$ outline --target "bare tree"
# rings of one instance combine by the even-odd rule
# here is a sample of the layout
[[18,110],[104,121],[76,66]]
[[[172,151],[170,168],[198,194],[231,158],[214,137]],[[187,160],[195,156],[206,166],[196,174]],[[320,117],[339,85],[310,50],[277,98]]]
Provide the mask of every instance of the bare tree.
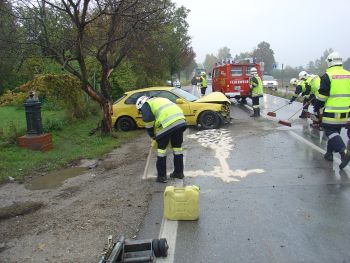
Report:
[[[37,45],[45,55],[55,59],[64,69],[81,80],[81,87],[91,98],[99,103],[103,110],[103,119],[101,124],[102,132],[109,133],[112,129],[111,115],[112,111],[111,104],[111,85],[108,78],[126,56],[136,47],[142,44],[152,32],[159,30],[166,21],[174,6],[167,0],[47,0],[17,0],[14,5],[17,16],[26,33],[23,43],[29,43]],[[88,68],[88,63],[99,63],[100,71],[100,91],[94,90],[93,86],[89,81],[90,74]]]

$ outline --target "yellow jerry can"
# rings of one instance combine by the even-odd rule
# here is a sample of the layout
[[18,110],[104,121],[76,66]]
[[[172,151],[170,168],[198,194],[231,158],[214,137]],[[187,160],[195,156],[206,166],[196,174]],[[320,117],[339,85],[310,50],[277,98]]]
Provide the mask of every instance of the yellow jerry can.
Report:
[[177,187],[171,186],[167,186],[164,193],[164,217],[170,220],[197,220],[199,217],[199,187],[194,185],[193,186]]

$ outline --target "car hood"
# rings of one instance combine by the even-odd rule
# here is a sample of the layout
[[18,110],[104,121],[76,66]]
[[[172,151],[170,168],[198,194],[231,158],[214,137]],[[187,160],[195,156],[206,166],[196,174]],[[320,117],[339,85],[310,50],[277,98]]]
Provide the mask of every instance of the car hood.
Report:
[[219,92],[213,92],[209,94],[195,101],[195,102],[202,103],[231,103],[230,101],[223,93]]

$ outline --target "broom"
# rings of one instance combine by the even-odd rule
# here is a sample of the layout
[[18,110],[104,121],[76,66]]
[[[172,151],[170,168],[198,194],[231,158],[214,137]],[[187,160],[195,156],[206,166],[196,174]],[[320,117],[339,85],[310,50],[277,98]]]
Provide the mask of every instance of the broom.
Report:
[[290,104],[286,104],[273,111],[267,113],[268,116],[276,117],[276,113],[275,112],[279,110],[288,105]]
[[[303,107],[297,111],[286,120],[288,121],[283,120],[279,120],[279,123],[283,125],[291,127],[291,123],[287,120],[289,120],[294,116],[300,111],[303,109],[306,104],[304,105],[303,106]],[[310,101],[307,102],[308,105],[312,104],[311,103],[315,98],[314,96]],[[309,118],[310,117],[310,113],[309,112],[305,115],[308,115],[305,117]]]
[[278,123],[283,125],[291,127],[291,122],[287,121],[289,120],[304,108],[301,108],[299,109],[294,113],[286,120],[279,120],[279,121]]

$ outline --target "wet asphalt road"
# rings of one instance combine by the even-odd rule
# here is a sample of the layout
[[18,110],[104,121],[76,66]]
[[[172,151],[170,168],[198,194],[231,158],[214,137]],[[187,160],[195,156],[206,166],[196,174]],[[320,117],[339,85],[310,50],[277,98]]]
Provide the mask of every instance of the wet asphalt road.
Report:
[[[200,131],[195,129],[188,129],[185,142],[186,154],[185,174],[184,185],[200,185],[200,220],[192,222],[178,221],[174,232],[167,233],[166,239],[177,236],[170,244],[171,248],[168,258],[160,262],[345,262],[350,262],[350,209],[349,168],[339,171],[339,159],[331,163],[323,160],[323,153],[326,146],[325,138],[320,142],[320,134],[309,127],[309,120],[300,120],[297,113],[291,120],[292,128],[277,124],[279,119],[285,120],[301,107],[301,103],[294,103],[278,111],[277,118],[263,117],[257,119],[248,117],[251,113],[246,106],[233,105],[231,109],[233,119],[232,124],[217,130]],[[162,220],[162,191],[165,186],[159,185],[159,192],[154,195],[146,221],[140,232],[139,238],[153,238],[159,231]],[[261,101],[263,114],[286,103],[286,100],[266,95]],[[149,175],[155,175],[154,163],[150,164]]]

